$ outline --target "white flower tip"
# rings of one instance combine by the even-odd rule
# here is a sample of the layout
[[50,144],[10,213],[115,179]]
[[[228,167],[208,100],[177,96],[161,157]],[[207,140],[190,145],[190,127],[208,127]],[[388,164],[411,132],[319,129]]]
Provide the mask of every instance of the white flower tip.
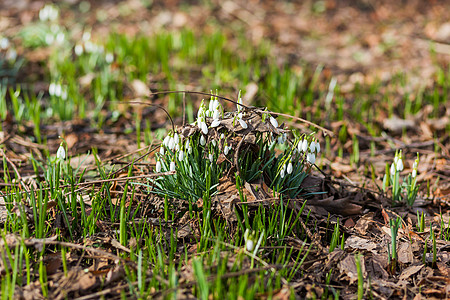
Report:
[[243,129],[247,129],[248,127],[247,123],[241,119],[239,119],[239,122],[241,126]]
[[57,154],[56,155],[58,159],[63,160],[64,160],[66,155],[64,147],[61,144],[57,151]]
[[271,116],[270,115],[270,119],[269,117],[270,122],[272,125],[273,126],[276,128],[278,127],[278,123],[276,119]]
[[175,171],[176,166],[174,161],[171,161],[170,166],[170,171]]
[[287,173],[290,174],[293,172],[293,167],[291,162],[290,161],[287,167]]
[[220,125],[221,123],[221,121],[217,119],[214,119],[212,123],[211,122],[211,127],[214,128]]
[[252,240],[248,239],[246,243],[246,247],[247,251],[249,251],[250,252],[254,250],[254,242]]
[[417,170],[415,169],[414,168],[412,172],[412,176],[414,179],[417,175]]
[[156,166],[155,168],[157,173],[160,173],[162,168],[161,162],[159,161],[157,161]]

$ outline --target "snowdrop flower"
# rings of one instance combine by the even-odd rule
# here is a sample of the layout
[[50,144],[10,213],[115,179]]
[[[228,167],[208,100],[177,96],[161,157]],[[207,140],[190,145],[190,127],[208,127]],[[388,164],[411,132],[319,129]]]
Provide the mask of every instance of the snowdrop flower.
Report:
[[179,161],[183,161],[184,157],[184,151],[179,151],[178,159]]
[[269,120],[273,127],[278,128],[278,123],[276,119],[274,117],[270,116]]
[[230,148],[231,147],[225,146],[224,147],[224,154],[225,156],[228,155]]
[[316,160],[315,154],[313,153],[308,153],[307,156],[307,160],[310,164],[314,164]]
[[158,160],[156,164],[156,167],[155,168],[157,173],[160,173],[162,168],[161,162]]
[[56,36],[56,41],[58,44],[62,44],[64,42],[65,38],[65,36],[63,32],[59,32]]
[[415,178],[417,175],[417,171],[418,170],[414,169],[413,168],[412,175],[411,174],[412,178]]
[[61,143],[57,151],[57,155],[56,153],[57,159],[62,160],[64,160],[66,155],[65,150],[62,144],[63,143]]
[[166,147],[168,147],[170,139],[170,136],[168,135],[164,138],[163,143],[163,145]]
[[82,36],[82,40],[85,41],[86,41],[90,40],[91,36],[91,33],[89,32],[84,32]]
[[403,159],[399,158],[396,166],[397,171],[402,171],[404,167],[403,164],[402,160]]
[[56,84],[55,87],[54,95],[58,97],[60,97],[62,93],[62,88],[61,84]]
[[253,240],[249,239],[246,242],[246,247],[247,251],[251,252],[252,251],[254,250],[254,244]]
[[247,123],[242,119],[243,117],[242,113],[240,113],[237,115],[237,119],[240,125],[243,129],[247,129],[248,127]]
[[0,49],[2,49],[3,50],[8,48],[10,44],[9,39],[5,37],[4,37],[0,39]]
[[49,45],[53,44],[54,40],[54,38],[53,34],[49,33],[48,32],[45,36],[45,41],[47,45]]
[[280,177],[283,178],[285,177],[285,171],[283,167],[280,171]]
[[287,173],[290,174],[293,172],[293,166],[291,162],[290,161],[287,167]]
[[212,139],[211,142],[214,147],[218,144],[217,143],[216,140]]
[[17,58],[17,51],[15,49],[11,48],[7,51],[5,58],[9,61],[15,61]]
[[306,152],[308,149],[308,141],[305,139],[303,139],[301,146],[301,151]]
[[77,56],[81,56],[82,55],[84,50],[82,45],[78,44],[74,47],[74,51]]
[[175,143],[174,137],[172,136],[169,138],[168,147],[171,151],[172,150],[174,149],[176,144]]
[[312,153],[315,152],[316,148],[316,144],[313,140],[310,145],[310,150]]
[[205,133],[205,136],[208,132],[208,128],[205,122],[202,122],[201,125],[201,129],[204,135]]
[[212,153],[209,153],[209,157],[208,157],[211,163],[213,163],[214,160],[213,155]]
[[55,95],[56,85],[53,81],[51,84],[50,82],[49,89],[49,93],[51,96]]
[[68,95],[67,90],[65,87],[62,91],[61,95],[61,99],[63,100],[67,100]]
[[114,59],[114,55],[112,53],[108,52],[109,53],[106,53],[105,57],[105,61],[109,64],[111,64],[112,63]]
[[45,21],[49,20],[50,21],[55,21],[58,17],[58,10],[52,5],[45,5],[39,12],[39,19],[44,22]]
[[170,171],[175,171],[176,166],[174,161],[171,161],[170,166]]
[[179,143],[179,137],[178,133],[175,133],[174,136],[174,143],[177,144]]
[[241,119],[238,119],[238,120],[240,124],[243,129],[247,129],[248,127],[247,123]]
[[390,172],[391,175],[395,173],[396,169],[395,165],[395,161],[392,165],[391,163]]
[[316,144],[316,152],[319,153],[321,149],[320,146],[320,144],[317,140],[315,146]]
[[202,135],[200,139],[200,143],[203,147],[206,143],[206,140],[204,136]]
[[164,147],[160,147],[160,151],[159,151],[161,155],[164,155],[165,153],[165,148]]
[[220,141],[222,138],[223,140],[225,136],[223,132],[220,136]]
[[217,119],[214,119],[212,123],[211,122],[211,127],[213,128],[218,127],[221,123],[221,121]]
[[176,144],[175,147],[175,151],[179,151],[180,149],[180,144]]

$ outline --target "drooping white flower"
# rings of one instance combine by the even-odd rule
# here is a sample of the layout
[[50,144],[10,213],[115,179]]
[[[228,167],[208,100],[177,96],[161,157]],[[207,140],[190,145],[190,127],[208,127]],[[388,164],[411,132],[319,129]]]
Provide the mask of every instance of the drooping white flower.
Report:
[[225,156],[228,155],[230,148],[228,146],[224,146],[224,154]]
[[252,251],[254,250],[254,244],[253,240],[249,239],[246,242],[246,247],[247,251],[251,252]]
[[106,53],[105,57],[105,61],[109,64],[111,64],[112,63],[114,59],[114,55],[112,53],[108,52],[109,53]]
[[175,171],[176,166],[174,161],[171,161],[170,166],[170,171]]
[[214,147],[218,144],[217,143],[215,139],[212,139],[211,142]]
[[239,122],[241,127],[244,129],[247,129],[248,127],[247,123],[243,120],[242,119],[238,119]]
[[417,159],[413,164],[413,169],[417,169],[418,168],[418,164]]
[[205,136],[208,132],[208,128],[205,122],[202,122],[201,125],[201,129],[204,135],[205,133]]
[[165,148],[164,147],[160,147],[160,151],[159,151],[161,155],[164,155],[165,153]]
[[395,165],[395,163],[391,164],[390,170],[390,174],[394,174],[396,170]]
[[56,84],[53,82],[51,84],[50,82],[49,89],[49,93],[51,96],[55,95]]
[[278,128],[278,123],[276,119],[274,117],[270,116],[269,120],[273,127]]
[[168,147],[170,141],[170,137],[168,134],[164,139],[163,141],[163,145],[166,147]]
[[308,149],[308,141],[305,139],[303,139],[301,149],[301,151],[306,152]]
[[202,135],[200,139],[200,143],[203,147],[206,143],[206,140],[204,136]]
[[62,160],[64,160],[66,155],[64,147],[63,147],[61,143],[59,147],[60,148],[58,148],[56,156],[57,156],[57,159]]
[[214,159],[212,152],[211,154],[210,152],[208,157],[211,163],[213,163]]
[[217,119],[214,119],[212,123],[211,122],[211,127],[213,128],[218,127],[221,123],[221,121]]
[[61,84],[56,84],[55,87],[55,96],[60,97],[62,93],[62,88]]
[[63,32],[59,32],[56,36],[56,41],[58,44],[62,44],[64,42],[65,38],[65,36]]
[[220,111],[217,109],[213,111],[213,118],[214,120],[218,120],[220,117]]
[[316,152],[319,153],[321,149],[320,146],[320,144],[317,140],[316,145]]
[[47,45],[49,45],[53,44],[54,40],[54,38],[53,34],[49,33],[48,32],[45,36],[45,41]]
[[287,168],[287,173],[290,174],[293,172],[293,166],[291,162],[289,162]]
[[404,168],[403,163],[401,158],[399,158],[396,166],[397,171],[402,171]]
[[155,168],[157,173],[160,173],[162,168],[161,162],[158,160],[156,164],[156,167]]
[[224,139],[225,136],[223,132],[220,136],[220,139]]
[[179,151],[178,160],[181,161],[184,159],[184,151],[180,150],[182,151]]
[[168,147],[171,151],[172,150],[175,148],[175,141],[173,136],[170,136],[168,143]]
[[280,177],[283,178],[285,177],[285,171],[283,167],[280,171]]
[[178,133],[175,133],[174,136],[174,140],[175,144],[178,144],[179,142],[179,137]]
[[307,156],[307,160],[310,164],[314,164],[316,160],[316,157],[314,153],[308,153]]
[[413,168],[412,175],[411,174],[412,178],[415,178],[417,175],[417,171],[418,170],[414,169]]
[[310,145],[310,150],[312,153],[315,152],[316,148],[316,144],[313,140]]
[[4,37],[0,39],[0,49],[4,50],[8,48],[10,44],[9,39],[5,37]]

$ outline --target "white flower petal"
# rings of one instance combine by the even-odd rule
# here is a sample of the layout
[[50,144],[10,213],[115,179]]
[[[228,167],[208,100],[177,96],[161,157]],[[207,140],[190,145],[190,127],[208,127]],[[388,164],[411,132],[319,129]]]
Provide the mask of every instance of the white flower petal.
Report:
[[230,148],[227,146],[225,146],[224,149],[224,154],[225,156],[228,155]]
[[412,172],[412,176],[414,179],[417,175],[417,170],[415,169],[414,168]]
[[290,174],[293,172],[293,167],[291,162],[290,161],[287,167],[287,173]]
[[402,171],[404,167],[403,164],[402,159],[399,159],[397,165],[397,169],[398,171]]
[[285,171],[283,167],[280,172],[280,177],[283,178],[285,177]]
[[215,118],[211,124],[211,127],[214,128],[220,125],[221,123],[221,121],[216,119]]
[[163,155],[165,154],[165,148],[164,147],[160,147],[160,154]]
[[200,143],[203,147],[206,143],[206,140],[204,136],[202,135],[200,139]]
[[206,123],[203,122],[201,125],[201,129],[204,135],[205,133],[205,136],[208,132],[208,128],[206,124]]
[[316,142],[316,152],[319,153],[321,149],[320,147],[320,143],[318,142]]
[[270,115],[269,121],[270,119],[270,122],[272,125],[273,126],[276,128],[278,128],[278,123],[276,119],[271,116]]
[[171,161],[170,166],[170,171],[175,171],[176,166],[174,161]]
[[246,246],[247,251],[251,252],[252,251],[254,250],[254,243],[253,241],[249,239],[248,241],[247,239]]
[[308,148],[308,142],[305,138],[302,142],[301,150],[304,152],[306,152]]
[[247,123],[241,119],[238,119],[238,120],[240,124],[243,129],[247,129],[248,127]]
[[316,159],[316,158],[314,153],[308,153],[307,157],[307,161],[311,164],[314,164]]
[[310,150],[311,152],[315,152],[316,146],[316,144],[313,140],[310,145]]
[[63,146],[61,144],[59,148],[58,147],[57,153],[56,155],[58,159],[63,160],[65,159],[65,150]]
[[156,164],[156,168],[155,168],[157,173],[160,173],[162,168],[161,162],[159,161],[158,160]]
[[178,160],[181,161],[184,159],[184,151],[179,151]]
[[212,164],[214,160],[213,155],[211,152],[209,155],[209,159]]

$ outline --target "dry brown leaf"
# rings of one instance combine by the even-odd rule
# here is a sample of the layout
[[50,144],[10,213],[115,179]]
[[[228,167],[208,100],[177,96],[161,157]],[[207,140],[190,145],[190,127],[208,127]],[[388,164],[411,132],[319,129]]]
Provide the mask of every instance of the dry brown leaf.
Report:
[[374,214],[373,212],[370,212],[366,214],[359,219],[354,227],[354,228],[358,234],[363,235],[365,235],[369,233],[368,230],[370,226],[373,222],[373,218]]
[[424,266],[423,264],[418,264],[420,265],[416,265],[410,266],[402,271],[402,272],[399,278],[400,280],[404,280],[409,278],[413,275],[420,271]]
[[[358,279],[356,263],[355,261],[356,257],[352,254],[348,254],[343,260],[338,263],[338,268],[340,272],[341,276],[348,280],[350,285],[357,281]],[[360,259],[360,263],[361,269],[363,273],[364,278],[366,278],[367,274],[365,266],[365,259],[362,255],[358,258]]]
[[375,250],[377,248],[378,244],[371,240],[362,238],[354,235],[348,238],[345,242],[345,248],[349,248],[366,250],[371,251]]

